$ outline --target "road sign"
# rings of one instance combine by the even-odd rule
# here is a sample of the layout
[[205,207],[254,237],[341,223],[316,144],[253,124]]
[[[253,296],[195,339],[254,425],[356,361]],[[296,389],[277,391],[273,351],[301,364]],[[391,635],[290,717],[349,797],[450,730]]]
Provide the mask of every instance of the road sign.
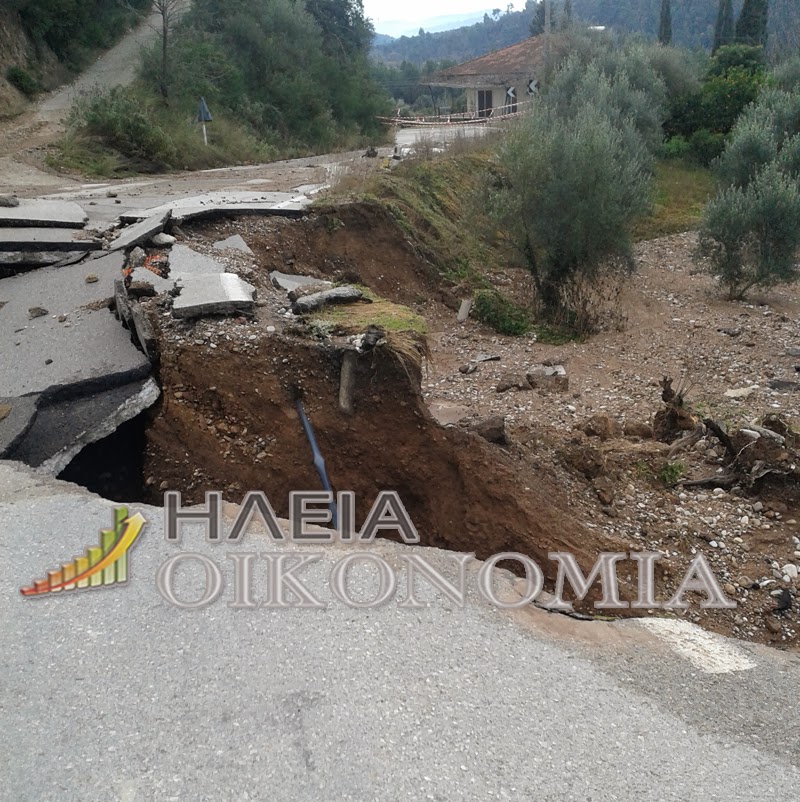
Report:
[[197,121],[202,123],[211,122],[213,118],[211,114],[204,98],[200,96],[198,109],[197,114]]
[[530,95],[536,94],[538,92],[539,84],[538,80],[532,79],[528,82],[527,89],[527,94]]

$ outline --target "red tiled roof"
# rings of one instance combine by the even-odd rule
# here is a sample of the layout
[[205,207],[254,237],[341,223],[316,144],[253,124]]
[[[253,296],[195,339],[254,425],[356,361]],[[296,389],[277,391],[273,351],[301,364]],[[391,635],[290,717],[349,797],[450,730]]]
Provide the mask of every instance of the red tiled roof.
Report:
[[504,48],[436,73],[427,83],[440,86],[477,87],[485,85],[507,85],[531,79],[541,71],[544,62],[545,36],[536,36],[525,40],[517,44]]

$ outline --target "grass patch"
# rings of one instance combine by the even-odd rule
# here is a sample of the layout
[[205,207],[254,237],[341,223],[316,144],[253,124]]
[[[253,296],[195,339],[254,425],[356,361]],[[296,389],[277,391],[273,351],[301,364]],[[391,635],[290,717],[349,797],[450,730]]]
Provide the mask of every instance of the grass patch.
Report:
[[710,169],[674,160],[664,160],[657,163],[655,174],[655,196],[651,213],[640,220],[634,228],[634,237],[637,241],[648,240],[697,228],[704,207],[714,192],[714,180]]
[[671,487],[677,484],[686,474],[686,466],[681,462],[667,462],[660,467],[657,473],[657,478],[667,487]]
[[330,306],[309,316],[308,321],[311,326],[323,331],[328,330],[344,334],[357,334],[366,330],[370,325],[382,328],[387,332],[412,332],[419,335],[424,335],[428,332],[425,320],[407,307],[376,296],[369,288],[360,286],[364,295],[371,303],[360,302]]
[[374,171],[368,174],[363,170],[343,176],[333,191],[334,198],[381,203],[421,254],[437,268],[444,279],[465,289],[479,290],[491,287],[485,272],[504,263],[503,254],[487,242],[485,216],[480,204],[480,194],[486,175],[493,170],[491,152],[477,148],[453,156],[446,154],[429,159],[415,158],[404,161],[389,171]]

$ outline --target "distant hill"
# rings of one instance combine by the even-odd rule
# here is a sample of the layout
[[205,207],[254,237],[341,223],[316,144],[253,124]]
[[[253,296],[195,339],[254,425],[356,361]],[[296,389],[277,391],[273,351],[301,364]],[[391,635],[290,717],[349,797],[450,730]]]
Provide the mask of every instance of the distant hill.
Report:
[[[534,0],[527,0],[524,9],[507,13],[485,14],[482,20],[474,24],[442,32],[425,31],[423,35],[403,36],[373,47],[373,58],[386,63],[398,63],[405,61],[421,64],[429,60],[461,62],[519,42],[529,36],[529,26],[538,5]],[[573,18],[589,25],[603,25],[616,30],[641,33],[651,39],[657,35],[661,0],[572,0]],[[710,48],[719,0],[672,0],[673,44],[689,47]],[[800,45],[800,4],[795,0],[770,0],[769,12],[770,46],[785,50],[797,50]],[[562,15],[563,0],[553,0],[553,21],[557,25]],[[737,16],[743,0],[733,0],[734,12]]]
[[521,41],[529,35],[529,28],[535,8],[534,0],[528,0],[524,10],[507,13],[484,14],[482,20],[474,24],[440,32],[433,32],[422,26],[424,34],[412,36],[401,36],[389,42],[374,46],[372,53],[374,58],[385,63],[396,63],[407,61],[421,64],[429,60],[459,62]]

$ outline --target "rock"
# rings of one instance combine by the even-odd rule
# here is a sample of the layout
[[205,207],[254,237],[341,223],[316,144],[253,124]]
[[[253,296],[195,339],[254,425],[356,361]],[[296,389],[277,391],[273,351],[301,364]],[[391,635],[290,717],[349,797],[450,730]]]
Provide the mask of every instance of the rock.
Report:
[[782,625],[780,621],[771,616],[767,616],[765,620],[765,624],[767,629],[774,634],[779,634],[782,630]]
[[457,323],[464,323],[468,319],[473,303],[472,299],[464,299],[461,303],[457,316]]
[[7,208],[14,208],[19,206],[19,200],[15,197],[8,195],[0,195],[0,207]]
[[36,307],[29,308],[28,313],[29,319],[33,320],[34,319],[45,316],[49,314],[48,310],[45,308],[36,306]]
[[521,390],[530,390],[530,385],[526,376],[522,376],[510,373],[506,373],[501,376],[496,386],[496,393],[503,393],[512,389]]
[[781,569],[781,571],[784,576],[788,576],[790,580],[795,581],[798,577],[798,567],[791,563],[786,563]]
[[505,427],[505,417],[497,415],[477,421],[469,426],[470,430],[477,434],[486,440],[493,443],[505,445],[507,441]]
[[0,421],[4,420],[8,416],[12,410],[12,406],[8,404],[0,404]]
[[800,383],[794,381],[779,379],[770,379],[767,383],[770,389],[787,392],[794,392],[800,389]]
[[294,303],[300,298],[327,290],[333,286],[330,282],[321,280],[312,284],[305,284],[295,288],[287,293],[288,300],[292,303]]
[[173,236],[162,232],[153,236],[151,240],[152,244],[157,247],[166,247],[174,245],[178,240]]
[[602,505],[609,506],[613,504],[615,497],[615,491],[611,480],[606,476],[599,476],[592,480],[592,485],[598,498]]
[[369,158],[375,158],[379,155],[377,149],[373,146],[369,146],[364,153],[364,157]]
[[88,274],[85,278],[85,283],[89,284],[96,283],[99,281],[98,276],[95,274]]
[[526,378],[531,388],[557,392],[566,392],[569,388],[569,382],[565,368],[561,365],[554,366],[538,366],[534,368],[526,374]]
[[146,259],[146,254],[143,249],[139,247],[133,248],[128,256],[127,263],[127,268],[135,269],[143,266]]
[[643,439],[653,439],[653,428],[649,424],[638,421],[626,421],[623,427],[623,432],[625,436],[636,437]]
[[618,512],[615,507],[611,506],[606,506],[601,508],[601,511],[610,518],[614,518],[618,517]]
[[755,385],[750,387],[725,390],[724,396],[728,398],[737,399],[741,399],[749,397],[757,388]]
[[622,429],[619,423],[606,413],[598,413],[588,420],[580,429],[588,436],[593,437],[597,437],[604,441],[610,439],[614,439],[622,436]]
[[477,370],[477,365],[474,363],[468,363],[459,367],[459,372],[466,375],[473,373]]
[[749,577],[745,575],[740,575],[737,580],[737,582],[741,588],[748,589],[753,589],[757,584]]

